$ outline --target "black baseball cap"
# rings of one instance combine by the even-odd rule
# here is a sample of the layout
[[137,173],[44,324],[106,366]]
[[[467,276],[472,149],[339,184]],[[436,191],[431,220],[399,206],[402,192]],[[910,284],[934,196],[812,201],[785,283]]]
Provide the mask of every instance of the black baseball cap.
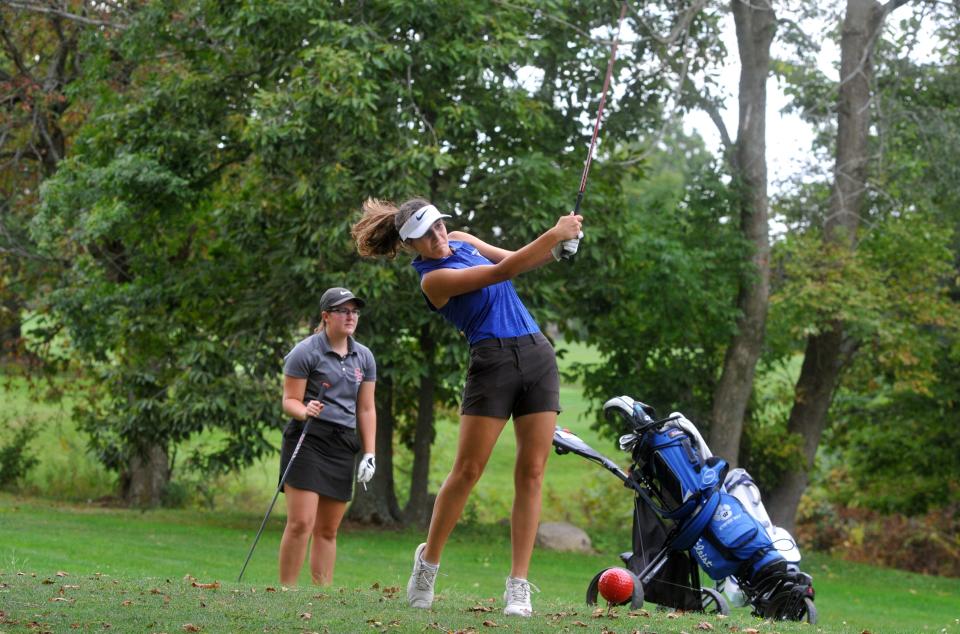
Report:
[[334,287],[325,291],[321,297],[320,302],[320,310],[325,311],[349,301],[355,302],[360,309],[366,304],[363,300],[355,296],[350,290],[340,287]]

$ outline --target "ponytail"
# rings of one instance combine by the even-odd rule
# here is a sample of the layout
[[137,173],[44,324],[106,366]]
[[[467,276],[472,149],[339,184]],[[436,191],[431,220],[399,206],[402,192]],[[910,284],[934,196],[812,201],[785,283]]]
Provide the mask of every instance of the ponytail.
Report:
[[351,227],[351,234],[356,243],[358,252],[363,257],[385,256],[394,258],[402,243],[396,224],[395,219],[399,210],[392,202],[379,200],[374,198],[368,198],[363,204],[361,218]]
[[389,258],[395,257],[398,251],[403,245],[398,229],[415,211],[430,203],[422,198],[414,198],[405,202],[398,208],[394,203],[369,197],[362,205],[362,217],[351,227],[351,235],[356,242],[358,253],[364,257],[385,256]]

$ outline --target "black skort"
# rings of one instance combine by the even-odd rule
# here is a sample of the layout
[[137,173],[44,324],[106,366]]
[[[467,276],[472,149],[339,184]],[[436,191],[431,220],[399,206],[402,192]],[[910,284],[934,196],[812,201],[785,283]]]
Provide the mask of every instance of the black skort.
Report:
[[503,419],[550,411],[561,412],[559,401],[559,375],[554,348],[541,332],[517,337],[485,339],[471,345],[469,366],[462,401],[461,413],[465,415],[489,416]]
[[[313,419],[285,482],[295,488],[312,491],[326,497],[346,502],[352,498],[355,458],[361,447],[356,429]],[[284,430],[281,454],[279,483],[306,423],[301,421],[291,421]]]

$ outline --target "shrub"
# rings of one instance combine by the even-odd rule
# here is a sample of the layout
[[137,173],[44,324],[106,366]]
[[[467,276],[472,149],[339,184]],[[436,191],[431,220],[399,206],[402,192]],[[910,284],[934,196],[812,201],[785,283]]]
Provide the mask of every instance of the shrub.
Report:
[[941,576],[960,577],[960,505],[950,505],[932,510],[921,516],[909,517],[899,514],[883,514],[867,509],[834,505],[824,502],[815,502],[804,505],[798,518],[797,537],[802,547],[830,553],[848,560]]
[[6,439],[0,439],[0,488],[6,489],[15,487],[20,479],[33,467],[38,464],[38,460],[30,451],[28,445],[38,434],[36,427],[25,425],[9,428]]

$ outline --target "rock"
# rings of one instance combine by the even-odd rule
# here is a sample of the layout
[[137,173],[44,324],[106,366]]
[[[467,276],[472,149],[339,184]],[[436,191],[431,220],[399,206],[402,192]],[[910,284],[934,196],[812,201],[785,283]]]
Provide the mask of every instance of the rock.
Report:
[[591,541],[588,535],[581,529],[571,524],[563,522],[548,522],[540,524],[536,537],[536,546],[550,550],[589,553],[593,552]]

